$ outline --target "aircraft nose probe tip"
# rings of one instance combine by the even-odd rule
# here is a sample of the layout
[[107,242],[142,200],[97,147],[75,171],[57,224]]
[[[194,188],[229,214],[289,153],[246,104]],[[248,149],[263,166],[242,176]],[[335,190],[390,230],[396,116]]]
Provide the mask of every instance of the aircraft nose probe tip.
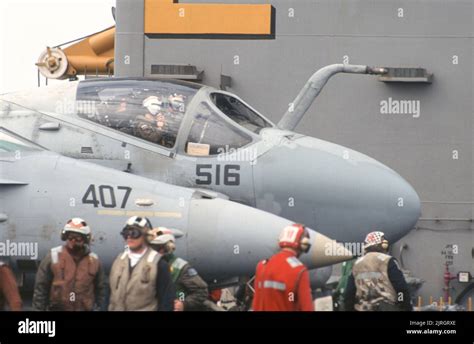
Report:
[[335,264],[352,259],[354,254],[348,250],[341,244],[317,232],[312,231],[311,240],[312,238],[312,245],[310,250],[308,254],[310,255],[309,259],[313,267],[318,267],[331,265]]

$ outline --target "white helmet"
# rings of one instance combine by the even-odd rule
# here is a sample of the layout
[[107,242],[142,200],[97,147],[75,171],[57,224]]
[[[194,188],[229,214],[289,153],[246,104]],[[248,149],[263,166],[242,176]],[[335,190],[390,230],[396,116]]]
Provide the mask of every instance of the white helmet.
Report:
[[145,217],[136,216],[132,216],[127,220],[123,229],[123,230],[135,227],[135,228],[139,228],[142,232],[144,234],[146,234],[152,227],[152,225],[149,219]]
[[148,232],[149,236],[149,243],[155,245],[165,245],[170,242],[174,244],[175,244],[176,240],[175,237],[170,229],[163,227],[158,227],[153,229]]
[[184,99],[183,95],[175,94],[169,96],[169,101],[171,105],[172,108],[177,111],[184,112],[185,112],[185,106]]
[[63,241],[67,240],[67,233],[77,233],[83,235],[85,238],[87,243],[90,242],[91,236],[91,230],[90,228],[84,220],[80,218],[71,218],[73,219],[68,220],[61,233],[61,238]]
[[156,115],[160,110],[161,112],[163,102],[156,96],[148,96],[143,102],[143,106],[147,108],[149,112],[153,115]]
[[366,237],[364,241],[364,249],[366,249],[373,246],[380,245],[381,245],[383,249],[387,249],[388,247],[388,242],[385,238],[385,234],[383,232],[379,231],[373,231],[375,232],[370,232]]

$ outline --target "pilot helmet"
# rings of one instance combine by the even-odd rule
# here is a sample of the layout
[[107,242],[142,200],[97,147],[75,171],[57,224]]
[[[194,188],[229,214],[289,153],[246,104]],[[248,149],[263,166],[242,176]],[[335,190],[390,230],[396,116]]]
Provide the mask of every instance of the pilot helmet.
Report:
[[143,106],[147,108],[149,112],[153,115],[155,115],[159,113],[161,111],[163,103],[157,96],[148,96],[143,102]]
[[185,110],[184,96],[175,93],[169,96],[169,101],[173,109],[180,112],[184,112]]

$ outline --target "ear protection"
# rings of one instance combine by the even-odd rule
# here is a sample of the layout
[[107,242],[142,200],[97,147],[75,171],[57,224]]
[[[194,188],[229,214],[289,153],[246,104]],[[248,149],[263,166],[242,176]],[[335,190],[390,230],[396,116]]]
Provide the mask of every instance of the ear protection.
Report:
[[311,248],[311,244],[309,236],[309,234],[305,228],[305,231],[300,241],[299,247],[300,249],[303,253],[307,253],[310,249]]
[[308,231],[303,224],[293,224],[284,228],[280,234],[279,241],[279,246],[282,248],[289,247],[287,248],[297,249],[305,253],[306,253],[310,250],[311,246],[309,235]]

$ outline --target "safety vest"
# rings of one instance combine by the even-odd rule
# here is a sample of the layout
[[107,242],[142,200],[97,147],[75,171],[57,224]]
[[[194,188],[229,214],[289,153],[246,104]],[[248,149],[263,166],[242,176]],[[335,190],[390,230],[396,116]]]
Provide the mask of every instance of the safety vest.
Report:
[[[5,298],[3,294],[3,291],[0,287],[0,311],[3,310],[5,302]],[[1,269],[2,269],[5,264],[4,262],[0,261],[0,278],[1,276],[0,282],[0,286],[2,283],[4,278],[3,277],[3,273]]]
[[354,307],[358,311],[369,311],[376,310],[378,305],[383,302],[393,305],[396,304],[396,293],[388,277],[388,263],[392,257],[386,254],[375,252],[369,252],[359,259],[354,263],[353,272],[356,288],[356,303]]
[[[252,307],[254,311],[300,311],[297,300],[300,295],[297,295],[298,285],[302,275],[307,269],[294,254],[288,251],[283,250],[276,254],[269,259],[259,262],[257,266],[254,286],[255,290],[254,302]],[[312,305],[307,305],[307,309],[312,308]],[[309,284],[306,290],[310,293]]]
[[120,254],[114,262],[110,274],[110,288],[111,292],[109,308],[110,311],[157,311],[158,305],[156,286],[156,282],[158,274],[158,264],[162,255],[148,247],[147,251],[132,270],[130,267],[130,260],[128,256],[128,250]]
[[185,291],[182,289],[182,285],[180,284],[178,280],[184,268],[188,263],[187,261],[181,258],[177,257],[173,257],[169,262],[170,268],[170,272],[172,280],[175,285],[176,289],[176,297],[179,301],[183,298],[184,294]]
[[16,280],[13,272],[8,265],[1,261],[0,262],[0,311],[4,310],[5,303],[8,303],[10,311],[21,311],[22,307],[22,301],[18,291]]
[[83,257],[77,264],[69,252],[62,246],[51,248],[51,269],[53,277],[50,293],[50,308],[55,310],[74,311],[91,311],[95,302],[95,284],[94,282],[100,267],[98,256],[91,252]]

